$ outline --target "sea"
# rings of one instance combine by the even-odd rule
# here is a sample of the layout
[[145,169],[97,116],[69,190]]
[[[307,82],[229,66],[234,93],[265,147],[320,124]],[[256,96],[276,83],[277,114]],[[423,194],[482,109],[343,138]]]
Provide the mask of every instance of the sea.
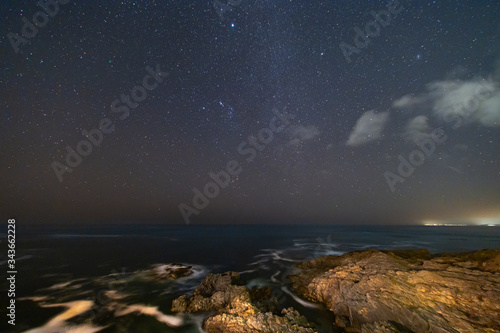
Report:
[[[325,255],[341,255],[348,252],[373,248],[386,250],[401,249],[427,249],[432,253],[459,252],[500,247],[500,227],[473,226],[461,227],[301,225],[274,225],[166,226],[137,224],[133,225],[54,227],[20,228],[16,237],[15,326],[8,323],[7,294],[9,290],[6,245],[0,256],[1,296],[2,302],[0,332],[22,332],[37,333],[76,332],[80,333],[97,332],[203,332],[202,323],[207,314],[177,314],[171,312],[172,300],[182,295],[191,295],[208,273],[239,272],[242,282],[249,287],[270,287],[280,309],[292,306],[316,325],[316,329],[323,333],[336,332],[332,327],[333,315],[322,306],[303,299],[294,294],[286,277],[298,271],[295,265],[299,262]],[[171,264],[192,266],[193,274],[172,281],[153,279],[149,273],[156,268]],[[1,244],[6,243],[4,233]]]

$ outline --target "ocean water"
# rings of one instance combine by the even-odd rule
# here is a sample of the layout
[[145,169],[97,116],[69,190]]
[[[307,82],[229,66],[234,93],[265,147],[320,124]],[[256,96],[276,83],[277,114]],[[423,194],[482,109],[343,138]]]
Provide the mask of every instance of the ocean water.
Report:
[[[301,299],[290,290],[287,276],[295,271],[295,263],[328,254],[340,255],[347,252],[372,248],[383,249],[412,249],[425,248],[434,253],[445,252],[459,252],[489,248],[500,248],[500,227],[388,227],[307,225],[299,226],[161,226],[127,225],[127,226],[26,229],[18,232],[16,247],[17,274],[16,281],[16,326],[8,325],[4,306],[0,311],[3,319],[0,323],[0,332],[202,332],[201,326],[203,315],[179,315],[170,312],[172,300],[184,294],[191,294],[207,273],[240,272],[241,278],[248,286],[271,287],[280,307],[292,306],[317,325],[319,332],[334,332],[331,327],[332,316],[320,306]],[[166,282],[152,280],[147,273],[154,265],[175,263],[193,266],[194,274],[188,277]],[[0,255],[1,281],[6,281],[6,251]],[[5,300],[7,292],[6,284],[2,282],[1,292]]]

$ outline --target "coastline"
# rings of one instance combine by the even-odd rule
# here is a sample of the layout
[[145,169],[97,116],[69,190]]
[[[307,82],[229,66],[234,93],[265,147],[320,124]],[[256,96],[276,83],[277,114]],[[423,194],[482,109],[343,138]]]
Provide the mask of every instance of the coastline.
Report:
[[[500,330],[500,250],[482,250],[460,253],[431,254],[427,249],[383,251],[373,249],[348,253],[339,256],[331,255],[296,264],[300,272],[289,276],[293,290],[304,299],[325,306],[334,316],[332,330],[350,332],[494,332]],[[203,328],[208,332],[248,333],[253,332],[286,332],[309,333],[316,332],[314,323],[309,322],[293,307],[279,309],[279,300],[271,298],[271,290],[267,287],[250,289],[242,284],[238,272],[228,272],[221,274],[209,274],[191,296],[182,296],[172,302],[172,312],[190,313],[207,312],[217,313],[204,319]]]
[[[353,328],[339,326],[336,321],[347,318],[317,300],[299,292],[293,286],[290,276],[303,273],[299,266],[306,262],[316,262],[321,258],[350,256],[354,253],[384,252],[423,248],[428,249],[428,261],[441,253],[457,254],[487,248],[497,248],[499,238],[498,228],[466,227],[370,227],[348,226],[300,226],[283,228],[279,226],[218,226],[162,227],[148,228],[138,226],[95,228],[73,230],[55,229],[34,237],[23,237],[20,255],[23,271],[18,282],[19,297],[16,301],[16,330],[0,328],[4,332],[22,332],[32,329],[47,329],[46,325],[59,315],[71,309],[80,314],[59,323],[69,329],[83,329],[89,325],[93,331],[105,333],[123,331],[173,332],[203,332],[202,327],[210,313],[176,313],[171,311],[173,301],[183,295],[190,297],[209,274],[221,274],[225,272],[239,272],[241,283],[250,290],[270,288],[270,298],[276,298],[276,308],[269,320],[282,322],[287,316],[280,311],[292,307],[314,327],[307,327],[322,333],[343,332]],[[81,312],[75,306],[88,301],[94,302],[91,311]],[[318,282],[327,271],[316,270]],[[161,271],[178,267],[182,270],[171,273]],[[193,272],[188,275],[185,268],[190,266]],[[289,317],[296,317],[293,312],[287,311]],[[403,274],[409,268],[398,268]]]

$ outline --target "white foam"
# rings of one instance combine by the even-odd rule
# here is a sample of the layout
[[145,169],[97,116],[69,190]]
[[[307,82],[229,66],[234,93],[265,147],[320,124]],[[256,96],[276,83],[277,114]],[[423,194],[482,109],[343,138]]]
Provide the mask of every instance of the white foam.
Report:
[[302,299],[298,296],[294,294],[285,287],[282,287],[281,290],[289,295],[298,303],[305,307],[312,308],[319,308],[322,307],[318,304],[306,301]]
[[193,320],[195,322],[196,326],[198,329],[200,333],[206,333],[203,328],[203,323],[206,317],[207,316],[201,315],[190,315],[190,316]]
[[179,316],[175,316],[167,315],[158,310],[158,307],[149,306],[138,304],[133,305],[129,305],[124,308],[115,311],[115,316],[119,317],[127,315],[131,313],[138,313],[154,317],[159,321],[168,325],[172,327],[177,327],[182,326],[184,322],[183,318]]
[[104,234],[54,234],[47,237],[56,238],[110,238],[121,237],[121,235],[111,234],[108,235]]
[[276,259],[289,262],[299,262],[300,260],[293,259],[281,257],[277,257]]
[[77,289],[81,287],[82,285],[83,284],[78,284],[71,287],[72,288],[66,288],[75,282],[84,280],[82,279],[75,279],[77,280],[73,280],[65,282],[58,283],[51,286],[50,287],[41,289],[42,290],[50,290],[69,289]]
[[250,263],[249,265],[256,265],[267,262],[269,260],[263,259],[261,260],[259,260],[255,262]]
[[84,300],[82,301],[78,301],[63,303],[40,305],[43,307],[65,307],[67,310],[54,317],[41,327],[25,331],[25,333],[47,333],[60,332],[83,333],[93,333],[99,331],[106,327],[99,327],[88,325],[80,325],[76,326],[72,325],[66,325],[66,320],[74,317],[90,310],[94,304],[93,301]]
[[27,331],[24,332],[27,333],[64,333],[96,333],[107,327],[98,327],[90,325],[80,325],[76,326],[64,325],[58,325],[60,326],[42,327],[38,328]]
[[177,279],[181,281],[195,279],[202,277],[203,277],[206,275],[207,271],[203,266],[192,265],[193,271],[193,272],[191,275]]
[[[32,255],[27,255],[23,256],[14,258],[17,260],[15,261],[18,261],[32,258]],[[7,261],[2,261],[1,260],[0,265],[3,265],[7,263],[9,261],[5,260]]]
[[251,270],[247,270],[239,272],[240,276],[242,274],[252,273],[256,271],[255,269]]
[[122,293],[115,290],[108,290],[106,291],[105,291],[104,295],[108,298],[115,301],[123,299],[128,297],[132,295],[128,293]]
[[251,280],[247,283],[247,287],[250,289],[251,289],[255,286],[259,288],[261,288],[269,285],[268,281],[265,280],[267,279],[261,278],[256,278]]
[[23,301],[28,301],[39,302],[47,300],[49,298],[46,296],[35,296],[31,297],[25,297],[19,298],[16,300]]
[[[263,257],[268,259],[260,259],[262,260],[255,262],[258,263],[263,261],[267,261],[271,259],[272,259],[290,262],[297,262],[300,260],[296,260],[280,256],[283,254],[284,250],[268,249],[264,249],[266,250],[261,250],[263,251],[270,252],[266,254],[262,254],[256,255],[253,257],[256,258]],[[254,264],[256,263],[251,263]]]
[[271,276],[271,281],[278,283],[280,283],[280,281],[276,279],[276,275],[277,277],[281,272],[279,269],[276,273]]
[[315,246],[319,243],[315,242],[303,242],[297,243],[299,242],[295,241],[294,246],[302,247],[306,246],[307,247],[311,245]]
[[319,251],[321,252],[321,256],[326,255],[333,255],[340,256],[346,253],[342,251],[338,251],[328,250],[326,251]]
[[[71,326],[66,326],[64,331],[62,332],[69,333],[91,333],[98,332],[105,328],[106,327],[97,327],[90,325],[85,324],[87,325]],[[53,332],[52,330],[51,333]]]

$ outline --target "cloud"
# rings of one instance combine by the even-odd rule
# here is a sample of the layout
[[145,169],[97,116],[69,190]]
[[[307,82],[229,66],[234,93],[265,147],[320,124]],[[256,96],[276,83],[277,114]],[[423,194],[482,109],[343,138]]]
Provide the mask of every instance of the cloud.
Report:
[[364,113],[358,120],[346,144],[348,146],[358,146],[369,142],[377,139],[380,137],[389,116],[389,112],[384,112],[377,114],[372,110]]
[[421,96],[416,97],[410,94],[406,95],[405,95],[399,99],[395,100],[392,105],[397,108],[407,108],[413,106],[418,105],[425,101],[425,97]]
[[312,125],[305,126],[303,125],[299,125],[291,127],[290,132],[291,139],[290,144],[293,145],[297,145],[305,141],[313,140],[314,139],[318,137],[319,137],[320,133],[319,129],[316,127]]
[[500,126],[500,91],[495,91],[497,92],[483,102],[482,102],[476,115],[476,119],[482,124],[486,126]]
[[500,126],[500,90],[498,84],[492,80],[478,79],[472,80],[449,80],[435,81],[426,85],[426,92],[415,97],[411,95],[406,95],[394,101],[392,106],[402,109],[419,107],[424,110],[428,107],[437,118],[446,122],[454,122],[459,126],[465,123],[471,123],[476,122],[485,126]]
[[[471,80],[469,81],[439,81],[428,84],[429,94],[433,101],[433,112],[444,119],[450,119],[453,117],[460,117],[468,122],[478,121],[484,125],[491,126],[496,119],[495,115],[499,110],[494,106],[500,106],[500,104],[490,100],[499,93],[495,86],[494,82],[483,80]],[[487,107],[482,106],[487,104]]]
[[405,128],[404,136],[410,141],[414,141],[430,136],[430,128],[428,122],[428,117],[421,115],[419,115],[408,122]]

